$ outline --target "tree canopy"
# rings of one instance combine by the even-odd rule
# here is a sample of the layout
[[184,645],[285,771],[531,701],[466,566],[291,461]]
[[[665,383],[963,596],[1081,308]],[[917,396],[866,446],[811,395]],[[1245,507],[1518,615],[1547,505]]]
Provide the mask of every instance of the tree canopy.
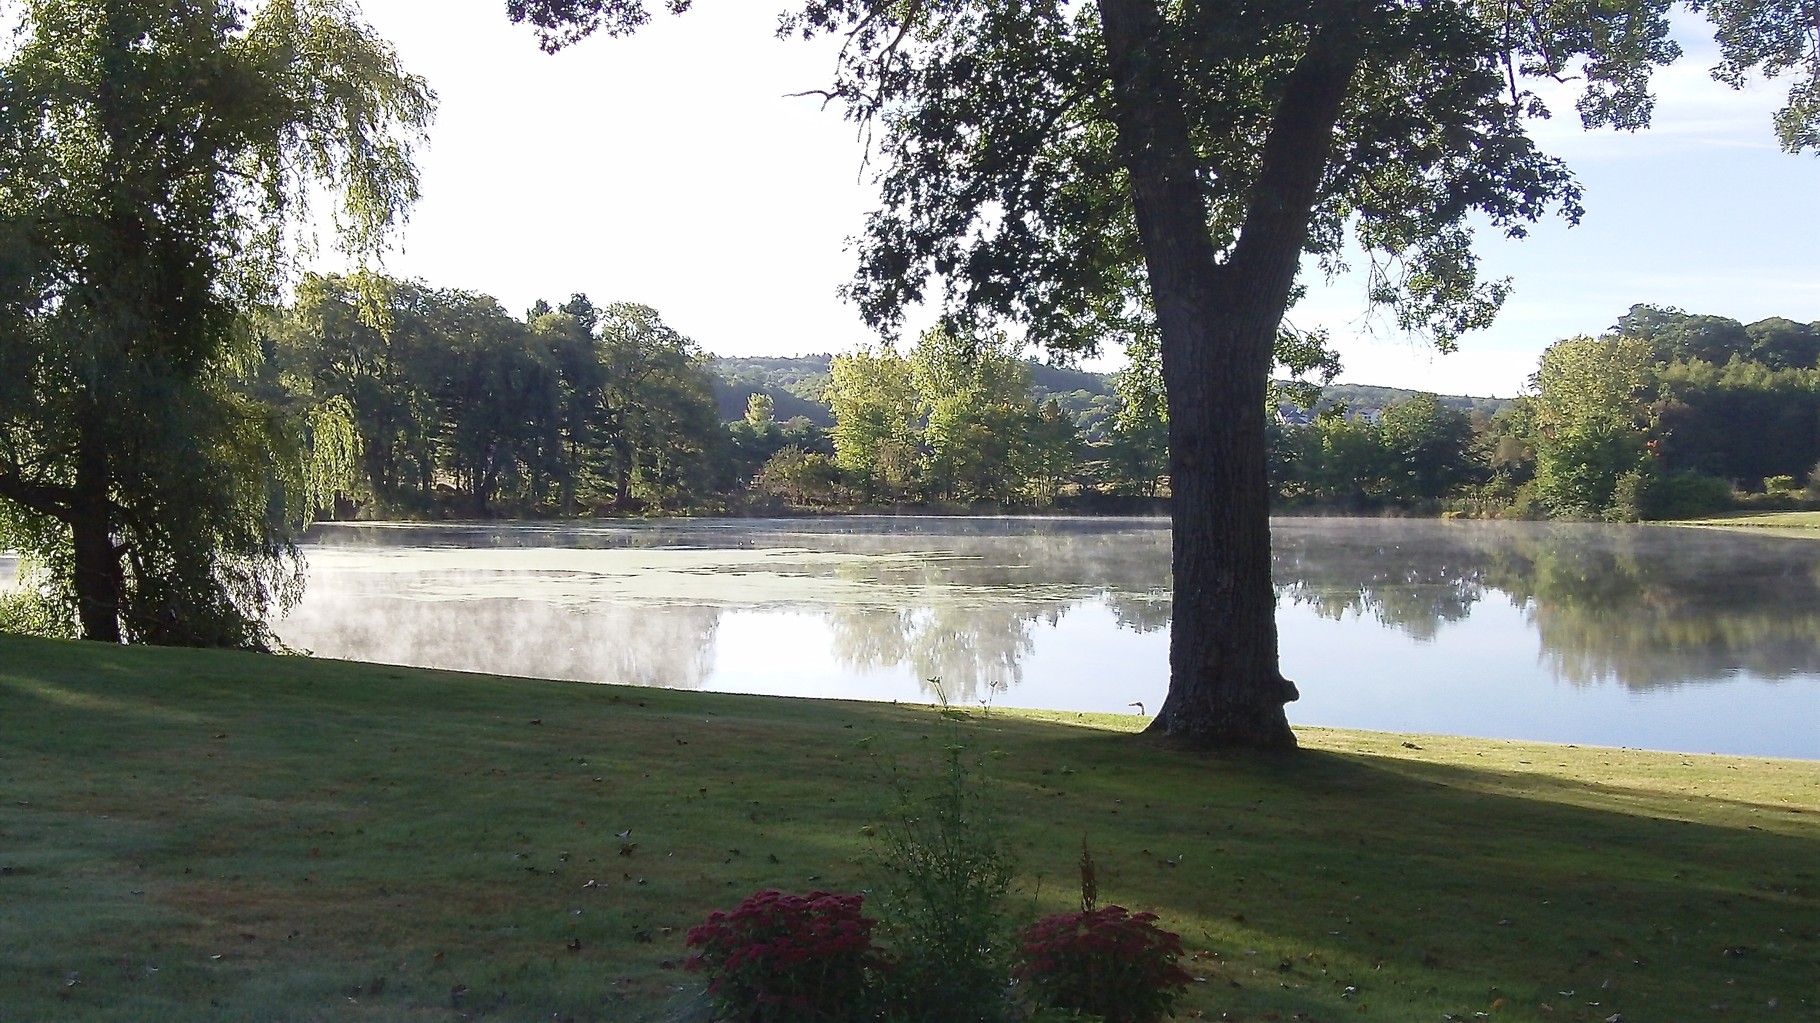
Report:
[[[489,295],[404,281],[311,275],[299,287],[296,302],[269,327],[281,357],[317,400],[344,400],[352,407],[362,445],[360,497],[378,514],[551,514],[688,506],[704,501],[713,482],[720,439],[709,379],[695,344],[664,324],[655,310],[629,302],[598,307],[582,293],[555,309],[541,301],[524,320],[511,316]],[[362,289],[377,285],[380,330],[362,316]]]
[[262,646],[264,614],[295,591],[300,575],[287,535],[352,467],[354,453],[345,404],[296,402],[249,327],[249,314],[275,296],[292,263],[312,195],[333,195],[339,242],[359,262],[376,256],[418,193],[411,151],[432,116],[434,96],[340,0],[268,0],[250,12],[224,0],[31,0],[21,5],[19,33],[0,58],[0,403],[0,543],[19,547],[47,572],[58,601],[72,606],[88,639]]
[[[1011,3],[970,0],[803,0],[782,15],[783,34],[838,37],[843,45],[826,96],[869,133],[878,160],[881,207],[867,219],[850,294],[870,322],[891,331],[909,304],[932,298],[952,322],[1019,321],[1031,339],[1063,351],[1088,351],[1105,339],[1156,336],[1167,402],[1175,545],[1170,693],[1152,728],[1201,746],[1293,746],[1283,707],[1297,692],[1279,673],[1269,557],[1265,399],[1276,343],[1305,255],[1334,271],[1355,243],[1370,259],[1370,301],[1444,346],[1495,315],[1509,283],[1482,280],[1471,242],[1477,224],[1514,235],[1552,209],[1577,218],[1580,194],[1569,169],[1533,144],[1526,124],[1550,112],[1533,82],[1573,79],[1583,124],[1633,129],[1649,123],[1651,73],[1681,55],[1669,34],[1670,0],[1409,4],[1376,0],[1281,0],[1160,4],[1153,0]],[[1725,80],[1792,71],[1796,86],[1776,128],[1788,150],[1815,148],[1820,64],[1806,6],[1794,0],[1695,6],[1718,25]],[[538,25],[552,49],[593,31],[631,32],[649,16],[638,0],[508,0],[509,14]]]

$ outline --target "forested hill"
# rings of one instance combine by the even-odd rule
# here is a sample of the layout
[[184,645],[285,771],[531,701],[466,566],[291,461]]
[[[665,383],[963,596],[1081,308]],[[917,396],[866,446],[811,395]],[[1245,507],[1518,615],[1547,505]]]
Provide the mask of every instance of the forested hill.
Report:
[[[800,416],[819,426],[832,426],[833,416],[823,397],[832,356],[825,353],[794,357],[712,358],[713,385],[721,419],[728,422],[743,418],[749,395],[763,393],[774,401],[774,418],[781,422]],[[1078,416],[1098,398],[1108,405],[1113,397],[1113,375],[1048,365],[1031,361],[1031,391],[1039,403],[1053,397]],[[1417,391],[1392,387],[1338,383],[1323,389],[1323,407],[1343,403],[1352,413],[1369,415],[1413,396]],[[1509,399],[1460,396],[1440,396],[1441,405],[1467,412],[1481,410],[1491,416]]]
[[710,363],[714,395],[722,422],[741,420],[746,413],[748,398],[753,394],[764,394],[772,399],[775,419],[782,423],[802,416],[821,428],[834,426],[833,414],[822,396],[829,379],[831,355],[826,353],[795,357],[711,358]]
[[[1333,384],[1322,389],[1322,408],[1341,404],[1354,413],[1367,414],[1380,412],[1385,408],[1405,401],[1420,392],[1403,388],[1358,384]],[[1437,397],[1441,406],[1467,412],[1482,411],[1487,415],[1493,415],[1510,402],[1509,398],[1442,395]]]

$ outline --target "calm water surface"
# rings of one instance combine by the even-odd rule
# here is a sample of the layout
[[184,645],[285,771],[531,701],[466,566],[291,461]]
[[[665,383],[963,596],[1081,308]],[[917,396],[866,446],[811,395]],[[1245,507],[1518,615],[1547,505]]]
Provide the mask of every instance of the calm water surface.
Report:
[[[610,525],[325,525],[306,547],[311,573],[305,600],[277,629],[285,641],[323,656],[557,678],[788,695],[930,701],[939,685],[951,702],[1130,713],[1157,708],[1166,688],[1170,595],[1167,523],[1151,519],[963,519],[857,517],[807,520],[718,520]],[[1294,723],[1775,756],[1820,758],[1820,542],[1671,527],[1290,518],[1273,523],[1283,667],[1303,694],[1289,709]]]

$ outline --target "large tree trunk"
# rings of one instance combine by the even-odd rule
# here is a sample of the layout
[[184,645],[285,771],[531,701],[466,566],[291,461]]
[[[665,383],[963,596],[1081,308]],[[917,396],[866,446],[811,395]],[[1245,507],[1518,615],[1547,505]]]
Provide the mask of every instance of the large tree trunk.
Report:
[[1265,448],[1265,393],[1272,344],[1280,311],[1226,309],[1219,320],[1204,321],[1195,329],[1165,332],[1163,366],[1170,407],[1174,600],[1171,632],[1169,693],[1150,729],[1200,745],[1283,748],[1296,745],[1283,706],[1296,698],[1296,689],[1279,672],[1274,590],[1272,581]]
[[613,447],[616,455],[614,496],[612,506],[615,511],[625,512],[631,510],[631,494],[635,455],[631,445],[622,439],[614,441]]
[[90,429],[85,428],[79,436],[75,479],[66,522],[71,527],[74,562],[72,579],[77,601],[78,616],[83,639],[113,643],[121,642],[120,616],[124,587],[120,550],[112,538],[112,509],[107,455]]
[[1296,744],[1283,708],[1298,695],[1279,670],[1269,538],[1265,403],[1275,335],[1287,305],[1332,134],[1356,61],[1329,35],[1313,31],[1304,57],[1289,77],[1264,149],[1260,177],[1250,196],[1240,240],[1222,264],[1213,244],[1195,151],[1155,0],[1100,0],[1121,155],[1129,172],[1133,204],[1161,337],[1161,359],[1170,420],[1174,589],[1169,692],[1150,730],[1202,747],[1290,748]]

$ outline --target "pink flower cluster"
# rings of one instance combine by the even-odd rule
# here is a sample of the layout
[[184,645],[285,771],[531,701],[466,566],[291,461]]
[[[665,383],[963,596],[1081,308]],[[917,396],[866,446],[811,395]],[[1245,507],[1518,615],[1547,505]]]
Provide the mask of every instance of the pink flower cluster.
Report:
[[890,968],[888,959],[870,940],[875,921],[861,914],[862,896],[817,891],[804,896],[766,890],[752,894],[731,912],[717,912],[687,933],[686,945],[699,951],[688,960],[687,969],[709,973],[709,992],[723,1010],[738,1019],[776,1023],[848,1018],[865,1001],[868,975]]
[[1023,959],[1013,972],[1033,1001],[1046,1007],[1073,1009],[1101,1016],[1109,1023],[1151,1023],[1167,1014],[1192,977],[1176,964],[1184,949],[1178,935],[1155,926],[1156,914],[1145,912],[1133,914],[1116,905],[1089,911],[1059,914],[1043,918],[1022,932]]

